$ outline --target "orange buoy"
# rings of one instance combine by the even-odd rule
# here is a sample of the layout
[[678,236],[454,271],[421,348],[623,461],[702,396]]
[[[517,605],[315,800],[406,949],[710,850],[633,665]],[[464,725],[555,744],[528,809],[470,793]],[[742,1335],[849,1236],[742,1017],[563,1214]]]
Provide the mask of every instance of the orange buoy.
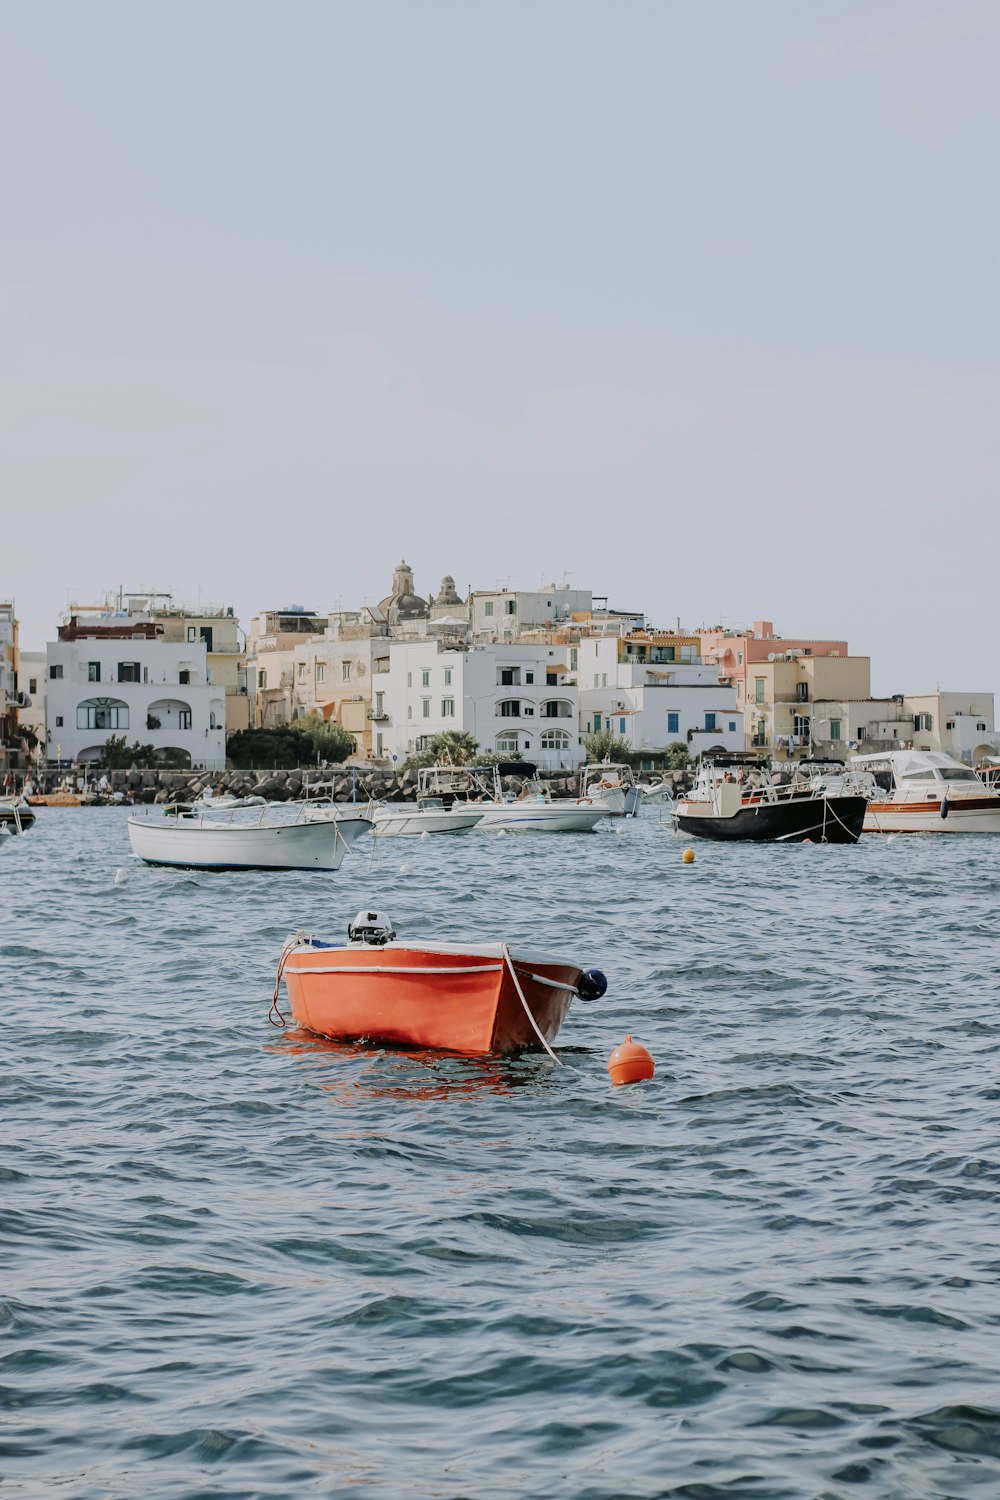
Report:
[[682,852],[681,858],[683,863],[690,864],[695,861],[695,851],[689,847]]
[[614,1085],[624,1085],[652,1078],[655,1066],[652,1055],[645,1047],[632,1041],[631,1035],[626,1035],[623,1043],[614,1049],[608,1060],[608,1070]]

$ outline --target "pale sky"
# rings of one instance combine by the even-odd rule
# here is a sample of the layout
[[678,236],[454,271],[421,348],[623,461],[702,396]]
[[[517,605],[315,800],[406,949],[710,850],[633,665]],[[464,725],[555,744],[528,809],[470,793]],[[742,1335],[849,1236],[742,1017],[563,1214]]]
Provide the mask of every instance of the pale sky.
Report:
[[16,596],[26,648],[42,647],[69,600],[94,600],[120,584],[235,606],[240,617],[295,601],[322,610],[379,599],[404,555],[425,595],[448,571],[461,589],[570,579],[666,625],[772,620],[786,636],[842,637],[872,658],[876,691],[1000,690],[997,668],[998,291],[1000,4],[995,0],[603,0],[371,0],[0,1],[0,594]]

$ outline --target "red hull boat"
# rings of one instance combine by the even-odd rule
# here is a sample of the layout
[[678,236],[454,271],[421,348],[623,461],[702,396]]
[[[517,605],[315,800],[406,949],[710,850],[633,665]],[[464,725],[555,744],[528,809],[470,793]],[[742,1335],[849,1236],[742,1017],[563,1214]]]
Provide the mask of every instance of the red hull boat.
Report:
[[401,1047],[434,1049],[469,1055],[508,1054],[538,1045],[551,1046],[574,997],[599,998],[607,986],[603,975],[564,959],[532,952],[511,953],[505,944],[398,943],[390,925],[377,913],[361,913],[349,929],[348,944],[325,943],[299,933],[286,943],[279,966],[278,985],[284,976],[294,1018],[302,1028],[331,1039],[377,1041]]

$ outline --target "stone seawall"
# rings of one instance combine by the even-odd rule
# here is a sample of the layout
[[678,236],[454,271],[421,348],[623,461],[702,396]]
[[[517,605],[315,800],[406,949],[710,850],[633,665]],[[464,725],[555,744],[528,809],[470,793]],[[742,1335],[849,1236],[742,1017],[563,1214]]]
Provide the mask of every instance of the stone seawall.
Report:
[[[306,796],[331,797],[336,801],[366,800],[409,800],[416,796],[417,774],[414,770],[397,773],[377,770],[333,768],[319,769],[313,767],[291,770],[275,770],[196,772],[156,770],[107,772],[113,790],[131,790],[136,802],[161,804],[176,801],[193,801],[209,786],[216,795],[261,796],[271,801],[290,801]],[[544,771],[539,774],[554,798],[576,796],[576,775]],[[511,776],[504,779],[504,789],[516,793],[525,785],[521,777]],[[687,779],[678,773],[679,782]]]

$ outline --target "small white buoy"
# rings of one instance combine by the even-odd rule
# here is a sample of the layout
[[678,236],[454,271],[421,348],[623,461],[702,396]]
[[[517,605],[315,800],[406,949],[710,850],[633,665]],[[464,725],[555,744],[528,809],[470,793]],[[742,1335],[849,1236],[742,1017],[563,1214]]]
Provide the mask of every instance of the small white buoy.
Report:
[[115,871],[114,882],[115,886],[122,886],[126,884],[128,877],[128,873],[125,868],[120,867]]
[[429,831],[425,829],[420,836],[420,840],[424,841],[428,840],[430,836]]

